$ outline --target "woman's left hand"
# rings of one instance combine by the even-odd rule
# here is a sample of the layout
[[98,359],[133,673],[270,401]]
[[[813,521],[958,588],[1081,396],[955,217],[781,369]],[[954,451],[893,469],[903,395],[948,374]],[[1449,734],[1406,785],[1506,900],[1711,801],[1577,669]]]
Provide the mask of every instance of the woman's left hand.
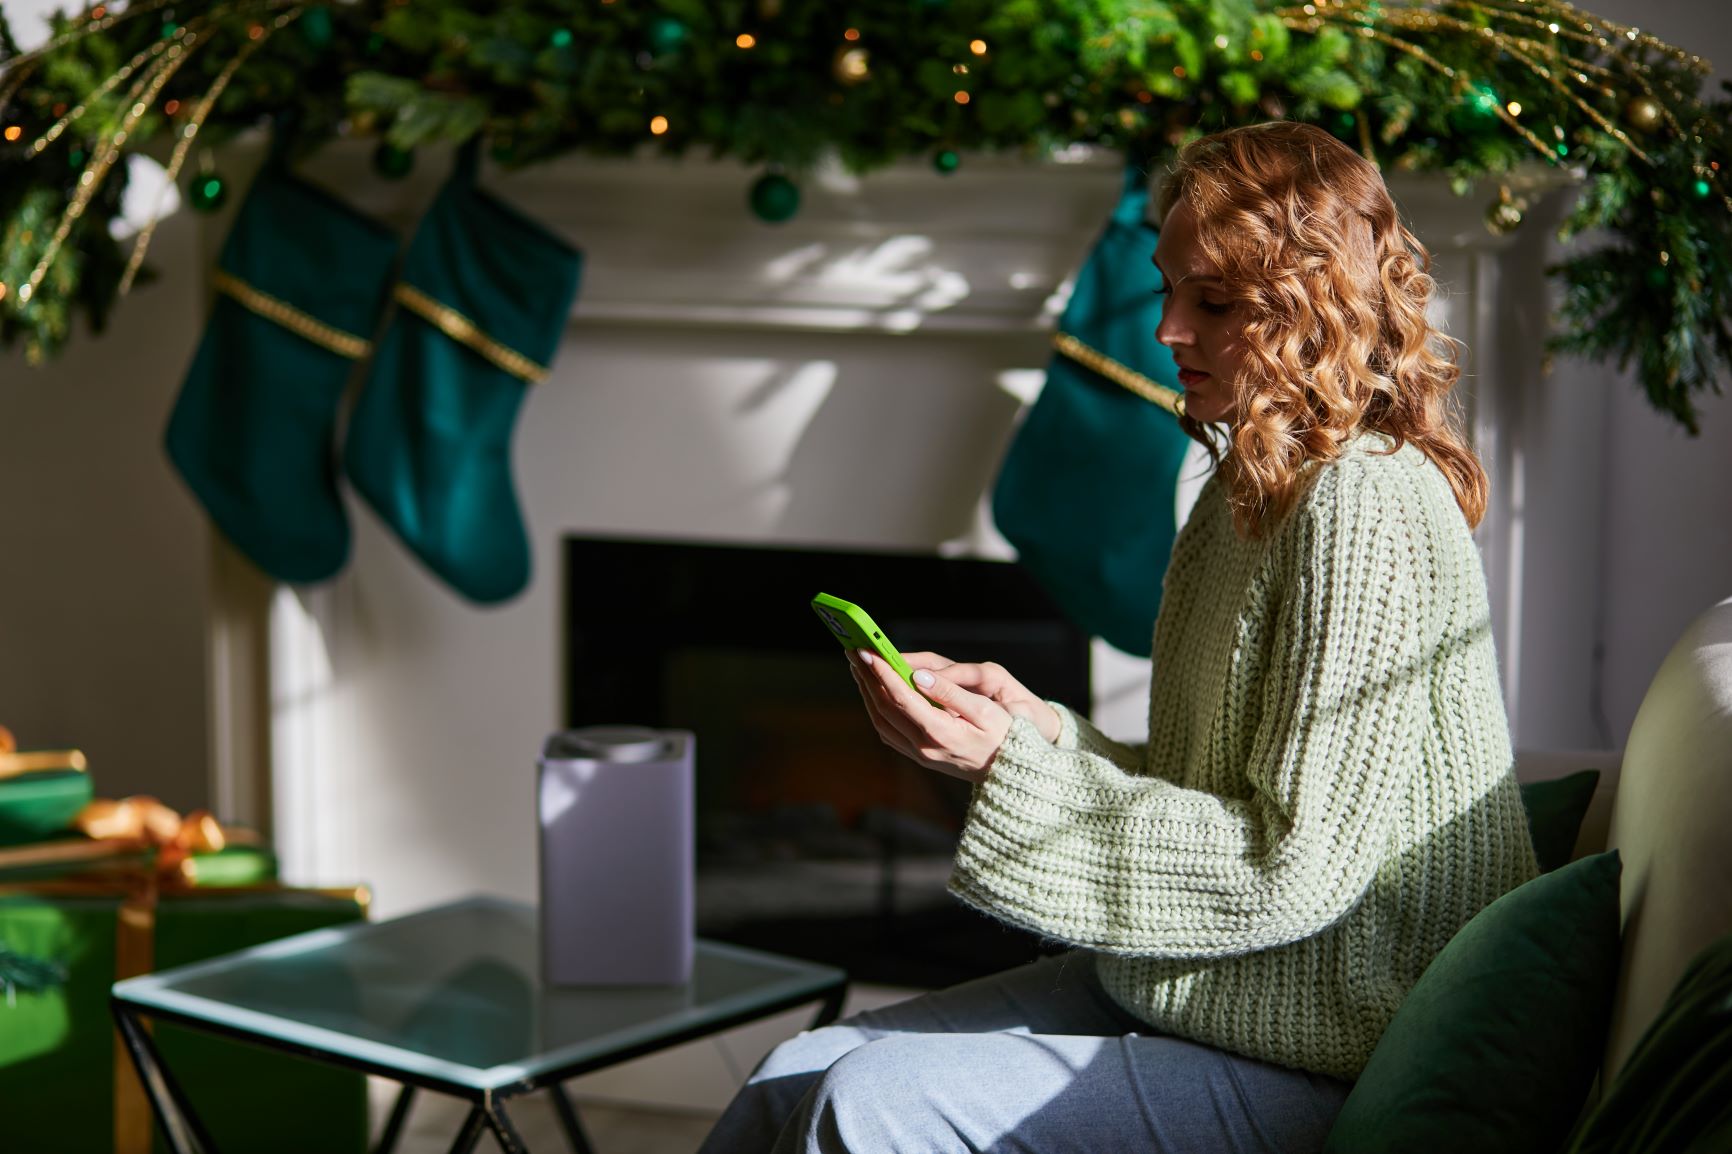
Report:
[[917,679],[933,678],[916,693],[884,661],[857,649],[849,653],[850,667],[876,731],[887,746],[921,765],[975,784],[985,780],[991,763],[1010,728],[1012,714],[990,698],[973,693],[928,670],[917,671]]

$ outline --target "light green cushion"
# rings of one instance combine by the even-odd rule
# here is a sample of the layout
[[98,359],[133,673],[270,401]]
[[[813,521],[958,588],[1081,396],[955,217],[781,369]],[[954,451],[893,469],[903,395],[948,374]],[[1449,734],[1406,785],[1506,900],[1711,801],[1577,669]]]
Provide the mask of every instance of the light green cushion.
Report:
[[1474,1154],[1525,1154],[1555,1150],[1565,1141],[1590,1088],[1603,1048],[1619,964],[1619,857],[1612,851],[1569,863],[1498,898],[1468,923],[1434,959],[1399,1009],[1347,1099],[1326,1145],[1326,1154],[1368,1154],[1378,1152],[1470,1151]]
[[1583,821],[1599,780],[1600,772],[1590,768],[1560,778],[1521,784],[1520,790],[1536,855],[1542,872],[1548,872],[1570,862]]

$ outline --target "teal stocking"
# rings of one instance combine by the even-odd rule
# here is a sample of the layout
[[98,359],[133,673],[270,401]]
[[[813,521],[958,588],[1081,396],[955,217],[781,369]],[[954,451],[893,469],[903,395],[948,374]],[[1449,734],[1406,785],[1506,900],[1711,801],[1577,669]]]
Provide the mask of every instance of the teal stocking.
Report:
[[511,598],[526,586],[531,570],[529,545],[510,471],[510,438],[527,386],[543,377],[560,341],[578,285],[582,256],[559,237],[476,187],[477,148],[473,141],[459,152],[457,167],[414,234],[394,296],[398,307],[386,331],[353,412],[344,451],[344,469],[360,494],[420,559],[460,594],[482,604]]
[[337,491],[333,434],[338,407],[356,360],[364,356],[381,311],[399,241],[393,233],[290,174],[274,154],[250,189],[217,262],[215,305],[171,415],[165,438],[167,454],[220,531],[268,575],[286,582],[314,582],[333,576],[347,560],[351,534]]
[[1133,165],[1126,168],[1121,198],[1107,226],[1079,272],[1058,331],[1102,359],[1092,366],[1064,350],[1051,357],[1044,387],[1013,438],[994,486],[993,513],[998,529],[1018,549],[1019,561],[1075,623],[1128,654],[1148,655],[1163,581],[1176,531],[1174,496],[1190,439],[1172,414],[1102,371],[1139,375],[1148,384],[1177,392],[1177,369],[1170,352],[1155,339],[1160,317],[1159,276],[1151,261],[1158,235],[1143,219],[1149,195],[1141,169]]

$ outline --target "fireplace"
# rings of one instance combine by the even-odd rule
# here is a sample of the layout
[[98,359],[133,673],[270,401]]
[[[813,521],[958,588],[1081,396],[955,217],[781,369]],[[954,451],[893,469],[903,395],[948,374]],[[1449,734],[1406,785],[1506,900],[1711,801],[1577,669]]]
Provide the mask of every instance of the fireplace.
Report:
[[565,541],[565,712],[568,725],[629,723],[691,730],[696,735],[697,923],[701,935],[843,965],[859,980],[922,986],[943,985],[1030,959],[1042,950],[1037,939],[965,908],[943,889],[970,793],[966,783],[916,766],[885,748],[873,732],[840,649],[807,604],[819,590],[858,602],[904,651],[932,650],[963,661],[998,660],[1041,696],[1086,704],[1090,691],[1088,642],[1018,565],[930,554],[568,536]]

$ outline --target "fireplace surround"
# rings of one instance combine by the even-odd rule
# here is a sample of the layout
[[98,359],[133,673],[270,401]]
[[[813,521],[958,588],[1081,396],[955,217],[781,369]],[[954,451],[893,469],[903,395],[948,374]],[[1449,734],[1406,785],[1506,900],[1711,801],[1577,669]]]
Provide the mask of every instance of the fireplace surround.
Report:
[[950,898],[943,888],[969,796],[967,784],[909,763],[876,739],[838,645],[807,605],[813,593],[827,591],[861,604],[903,651],[931,650],[962,661],[996,660],[1041,696],[1086,704],[1090,693],[1089,643],[1016,563],[908,552],[567,535],[564,541],[565,716],[569,726],[626,723],[691,730],[696,735],[697,929],[703,935],[845,966],[859,980],[905,985],[940,986],[1032,958],[1043,948],[1035,937],[986,918]]

